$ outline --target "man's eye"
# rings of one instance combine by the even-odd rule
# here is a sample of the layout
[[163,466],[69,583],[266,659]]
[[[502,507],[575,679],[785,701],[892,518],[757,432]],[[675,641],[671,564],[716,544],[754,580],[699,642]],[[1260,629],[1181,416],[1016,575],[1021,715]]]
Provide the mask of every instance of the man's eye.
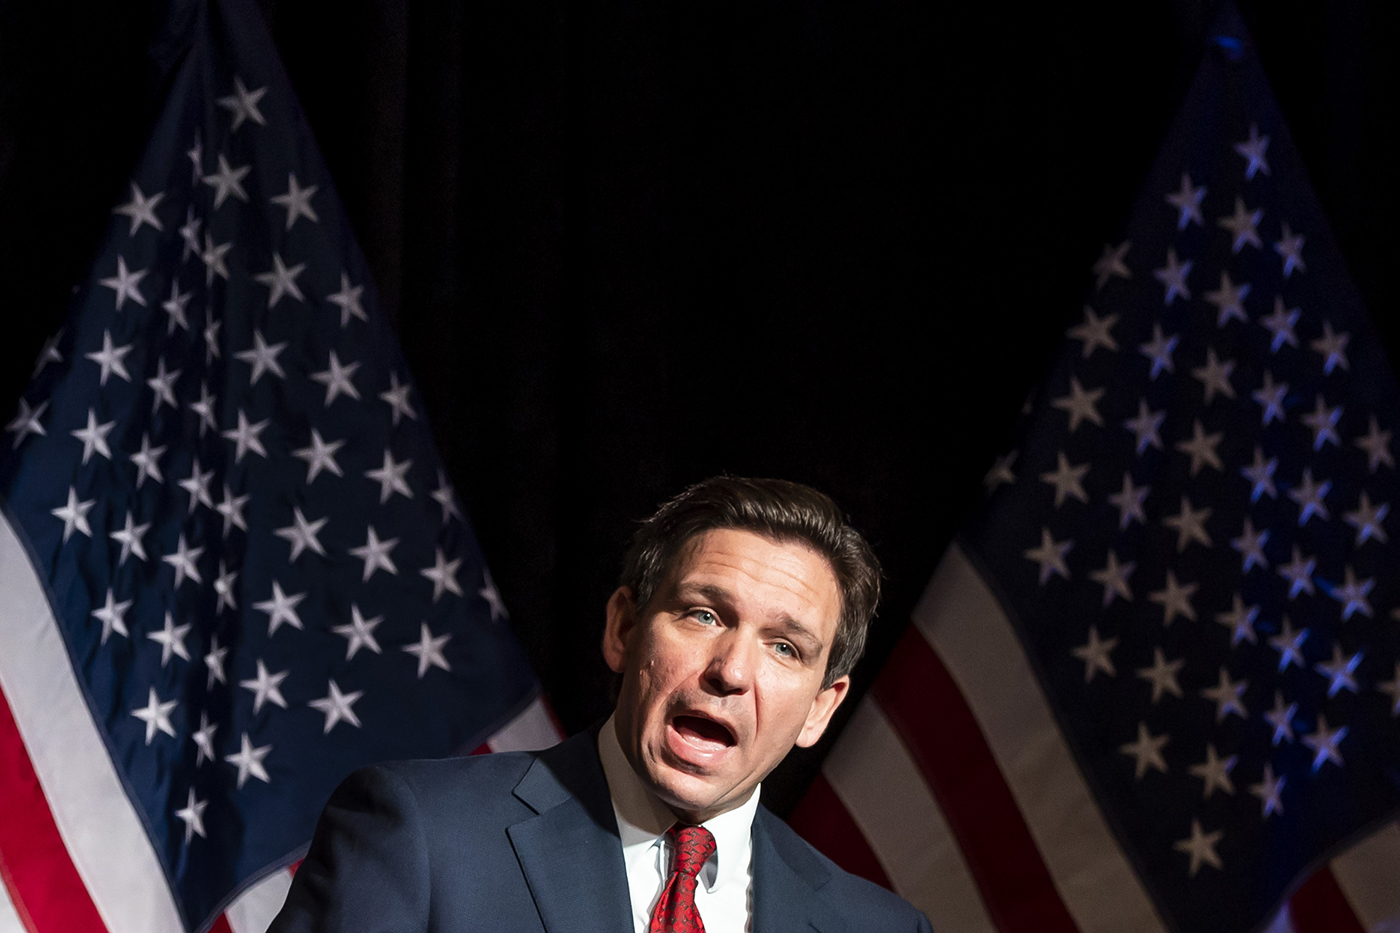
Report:
[[779,642],[775,644],[775,650],[782,656],[786,658],[795,658],[797,654],[795,647],[789,643],[783,642]]
[[718,624],[718,619],[712,611],[702,609],[692,611],[692,617],[703,625],[711,625]]

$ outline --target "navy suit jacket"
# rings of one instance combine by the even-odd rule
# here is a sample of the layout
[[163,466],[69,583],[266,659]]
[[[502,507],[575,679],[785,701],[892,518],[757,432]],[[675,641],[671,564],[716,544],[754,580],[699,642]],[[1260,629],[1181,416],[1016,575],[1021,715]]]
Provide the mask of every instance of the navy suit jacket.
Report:
[[[597,753],[595,728],[545,751],[383,764],[356,772],[335,791],[322,814],[312,844],[270,933],[464,933],[487,930],[505,933],[632,933],[633,921],[623,857],[610,795]],[[927,918],[897,895],[839,869],[761,806],[754,820],[752,930],[761,933],[931,933]]]

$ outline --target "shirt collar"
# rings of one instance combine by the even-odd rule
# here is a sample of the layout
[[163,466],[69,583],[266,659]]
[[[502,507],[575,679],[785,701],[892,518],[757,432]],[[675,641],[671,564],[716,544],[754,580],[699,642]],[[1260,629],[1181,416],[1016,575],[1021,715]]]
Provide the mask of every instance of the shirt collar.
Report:
[[[662,843],[666,831],[677,822],[675,815],[640,779],[627,760],[617,737],[614,716],[610,716],[599,732],[598,750],[614,807],[625,860],[648,857],[653,847]],[[702,871],[702,879],[710,892],[737,879],[746,883],[752,848],[752,826],[760,798],[761,783],[742,804],[701,824],[715,837],[716,853],[711,859],[715,866],[714,872]]]

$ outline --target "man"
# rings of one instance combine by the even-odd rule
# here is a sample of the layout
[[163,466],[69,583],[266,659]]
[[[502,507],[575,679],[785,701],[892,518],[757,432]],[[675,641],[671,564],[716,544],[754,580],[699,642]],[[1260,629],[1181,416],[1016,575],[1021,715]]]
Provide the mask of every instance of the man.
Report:
[[564,931],[755,933],[929,931],[928,919],[898,897],[834,866],[759,804],[759,784],[794,746],[817,742],[846,693],[879,597],[879,568],[871,550],[826,495],[785,481],[717,477],[687,489],[640,526],[625,560],[621,584],[608,603],[602,654],[622,680],[615,712],[606,722],[547,751],[381,765],[353,774],[332,796],[272,933],[379,931]]

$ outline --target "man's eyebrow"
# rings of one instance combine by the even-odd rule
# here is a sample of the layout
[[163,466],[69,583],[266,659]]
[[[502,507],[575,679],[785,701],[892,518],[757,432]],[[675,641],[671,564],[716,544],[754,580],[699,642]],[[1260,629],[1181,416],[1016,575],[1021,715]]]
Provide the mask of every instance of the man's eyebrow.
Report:
[[778,625],[792,640],[802,642],[804,648],[813,653],[819,652],[823,642],[820,637],[804,624],[791,616],[784,613],[778,616],[777,621]]
[[681,582],[676,589],[676,596],[683,598],[691,598],[698,597],[706,601],[718,603],[727,603],[731,601],[730,593],[722,587],[714,584],[694,583]]

